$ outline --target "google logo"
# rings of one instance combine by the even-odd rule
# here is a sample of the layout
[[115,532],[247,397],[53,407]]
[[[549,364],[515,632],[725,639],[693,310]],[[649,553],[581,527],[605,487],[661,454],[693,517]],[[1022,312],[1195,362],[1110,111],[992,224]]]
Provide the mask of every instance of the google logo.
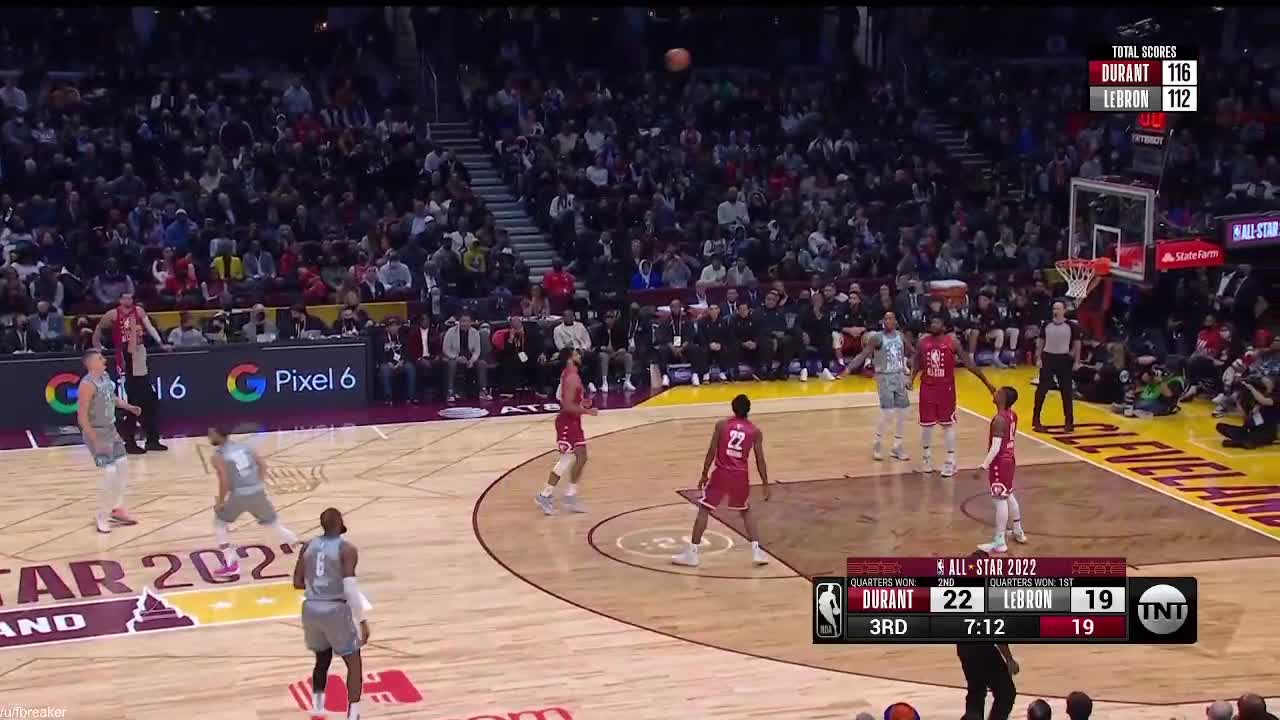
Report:
[[[59,373],[51,378],[45,388],[45,398],[48,405],[58,413],[69,414],[76,412],[77,408],[76,402],[78,395],[79,376],[72,373]],[[58,398],[60,394],[65,397],[65,401]],[[66,388],[60,393],[59,388]]]
[[[233,367],[227,376],[226,385],[229,395],[236,400],[245,403],[253,402],[262,398],[265,393],[267,385],[265,378],[255,375],[259,370],[258,366],[251,363],[246,363]],[[243,383],[248,391],[239,390],[239,381],[242,376],[246,376]]]

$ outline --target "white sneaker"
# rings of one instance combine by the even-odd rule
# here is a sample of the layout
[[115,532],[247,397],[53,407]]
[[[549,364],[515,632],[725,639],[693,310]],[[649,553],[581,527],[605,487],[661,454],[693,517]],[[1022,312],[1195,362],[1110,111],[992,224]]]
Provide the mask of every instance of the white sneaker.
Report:
[[692,386],[697,387],[701,385],[701,380],[698,374],[696,372],[691,374],[691,382]]
[[834,381],[836,378],[828,368],[824,368],[820,374],[820,378],[825,381]]
[[990,554],[999,554],[1006,553],[1008,549],[1007,545],[1003,543],[998,544],[994,542],[977,545],[977,549]]
[[891,457],[900,461],[905,461],[909,460],[909,456],[901,445],[895,445],[891,450]]
[[757,546],[752,548],[752,561],[753,565],[759,566],[768,564],[769,561],[764,551]]
[[712,376],[710,372],[703,374],[702,382],[708,384],[712,382]]
[[688,548],[680,554],[672,556],[671,560],[672,564],[690,567],[698,567],[700,561],[699,554],[691,548]]
[[662,387],[666,388],[670,387],[670,380],[669,375],[663,373],[661,383]]
[[1009,367],[997,354],[993,359],[993,364],[996,368],[1001,369],[1008,369]]
[[1020,544],[1026,544],[1028,540],[1025,530],[1021,532],[1015,532],[1011,535],[1015,541]]
[[601,383],[600,390],[601,392],[607,394],[610,390],[609,383],[606,381]]
[[940,474],[942,478],[947,478],[954,477],[957,472],[957,467],[956,462],[952,459],[947,459],[944,464]]
[[799,378],[800,382],[807,382],[809,375],[807,367],[802,367],[800,371]]
[[623,390],[626,392],[632,392],[636,391],[636,388],[629,377],[623,381]]
[[108,518],[105,514],[96,514],[95,521],[97,532],[104,534],[109,534],[111,531],[111,527]]
[[884,459],[884,457],[881,443],[877,441],[873,446],[873,460],[880,461]]
[[1211,401],[1214,405],[1219,406],[1226,404],[1227,397],[1224,393],[1218,393]]
[[597,387],[593,382],[588,384],[588,392],[591,394],[596,394],[598,391]]
[[934,470],[931,454],[927,452],[923,454],[922,461],[921,472],[927,474],[932,473]]

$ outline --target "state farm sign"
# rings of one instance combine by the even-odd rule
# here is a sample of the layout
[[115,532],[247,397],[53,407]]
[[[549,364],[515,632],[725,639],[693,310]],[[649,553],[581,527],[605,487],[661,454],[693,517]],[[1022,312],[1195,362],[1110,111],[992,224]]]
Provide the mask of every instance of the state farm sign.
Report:
[[1267,245],[1280,242],[1280,214],[1273,213],[1262,215],[1240,215],[1223,218],[1224,244],[1233,247],[1246,247]]
[[1225,258],[1225,253],[1221,247],[1200,239],[1161,243],[1157,248],[1156,261],[1158,271],[1223,265]]

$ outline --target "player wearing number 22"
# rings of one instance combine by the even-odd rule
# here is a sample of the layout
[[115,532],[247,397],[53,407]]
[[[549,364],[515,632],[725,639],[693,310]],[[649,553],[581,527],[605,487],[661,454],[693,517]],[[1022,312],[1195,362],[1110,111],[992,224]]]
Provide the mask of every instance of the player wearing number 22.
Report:
[[[749,398],[743,393],[732,399],[733,416],[717,422],[706,455],[699,485],[703,492],[689,545],[684,552],[671,558],[674,564],[695,567],[699,565],[699,547],[711,512],[727,499],[727,509],[740,511],[751,547],[753,565],[764,565],[769,561],[759,545],[757,528],[749,506],[750,489],[747,457],[754,452],[757,469],[763,484],[763,496],[766,501],[771,497],[763,445],[763,434],[748,418],[751,406]],[[715,466],[708,477],[713,461]]]
[[993,397],[998,412],[991,422],[989,434],[989,450],[979,469],[979,473],[986,473],[995,508],[995,520],[994,537],[992,542],[979,545],[978,549],[988,553],[1007,553],[1006,528],[1012,516],[1013,538],[1020,543],[1025,543],[1027,539],[1022,527],[1020,507],[1014,495],[1014,478],[1016,469],[1015,446],[1018,418],[1012,407],[1018,398],[1015,388],[1006,386],[998,389]]
[[265,481],[266,463],[251,446],[231,439],[229,429],[215,427],[208,430],[208,438],[215,449],[212,461],[218,480],[218,486],[214,507],[214,529],[222,560],[222,567],[214,573],[218,575],[231,575],[239,572],[236,549],[230,543],[229,526],[245,513],[251,514],[259,523],[272,531],[280,543],[294,545],[299,540],[292,531],[280,524],[275,508],[267,496]]

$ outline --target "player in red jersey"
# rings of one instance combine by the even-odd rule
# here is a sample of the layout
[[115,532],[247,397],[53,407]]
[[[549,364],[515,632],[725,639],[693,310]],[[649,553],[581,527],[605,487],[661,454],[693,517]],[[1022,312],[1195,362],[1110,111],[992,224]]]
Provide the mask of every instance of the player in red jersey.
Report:
[[985,471],[995,506],[995,531],[993,542],[979,545],[978,549],[988,553],[1007,553],[1005,530],[1012,516],[1013,540],[1024,544],[1027,539],[1022,527],[1020,507],[1014,493],[1014,478],[1016,469],[1015,448],[1015,439],[1017,432],[1018,417],[1012,408],[1018,396],[1014,388],[1005,386],[995,392],[994,397],[997,412],[990,425],[989,438],[990,448],[978,470],[979,476]]
[[922,472],[930,474],[933,470],[931,447],[934,425],[942,425],[946,454],[941,477],[953,477],[957,469],[956,457],[957,439],[955,423],[957,402],[955,379],[956,358],[993,393],[997,390],[974,362],[971,355],[954,335],[946,332],[946,321],[941,315],[933,315],[929,322],[929,334],[919,342],[913,368],[912,384],[917,375],[922,375],[919,398],[919,423],[922,429],[922,449],[923,459]]
[[581,420],[583,415],[598,415],[598,410],[592,407],[590,397],[585,393],[579,373],[582,352],[575,348],[566,348],[560,352],[564,367],[557,393],[560,409],[555,420],[555,426],[560,457],[551,471],[546,485],[535,498],[537,504],[547,516],[555,513],[554,492],[560,480],[568,474],[569,484],[564,493],[565,505],[572,512],[587,512],[577,498],[577,484],[588,459],[586,441]]
[[[671,558],[674,564],[692,567],[699,566],[699,547],[711,512],[726,498],[728,509],[741,512],[748,539],[751,543],[753,565],[764,565],[769,561],[759,545],[757,528],[749,506],[750,495],[748,457],[754,451],[756,466],[763,484],[763,497],[766,501],[771,497],[761,431],[747,419],[751,408],[750,399],[743,393],[732,399],[733,416],[717,422],[706,455],[699,485],[703,492],[697,517],[693,527],[690,544],[684,552]],[[711,471],[713,461],[716,469]]]

